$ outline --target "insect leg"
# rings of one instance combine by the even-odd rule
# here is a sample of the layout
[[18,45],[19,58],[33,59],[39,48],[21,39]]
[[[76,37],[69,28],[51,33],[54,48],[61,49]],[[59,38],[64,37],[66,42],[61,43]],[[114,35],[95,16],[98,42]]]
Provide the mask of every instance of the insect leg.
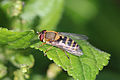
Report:
[[38,47],[40,47],[46,44],[47,43],[43,43]]
[[[52,48],[54,47],[52,46],[48,48],[45,52],[46,53],[47,52]],[[43,55],[46,56],[46,54]]]
[[60,49],[64,52],[68,59],[69,59],[69,57],[65,50],[64,50],[60,48],[58,49]]
[[69,57],[65,50],[63,50],[65,54],[68,58],[69,60]]

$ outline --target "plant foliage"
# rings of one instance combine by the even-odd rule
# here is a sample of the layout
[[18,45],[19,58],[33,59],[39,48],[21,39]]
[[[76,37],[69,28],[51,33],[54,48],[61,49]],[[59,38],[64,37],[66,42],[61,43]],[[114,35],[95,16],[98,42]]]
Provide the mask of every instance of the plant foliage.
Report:
[[[84,55],[80,56],[80,57],[73,55],[69,53],[68,52],[69,60],[68,58],[62,50],[58,48],[54,47],[52,49],[45,53],[49,59],[54,61],[57,65],[61,66],[64,70],[68,72],[68,74],[74,78],[76,80],[95,80],[96,76],[99,72],[99,70],[102,70],[104,65],[105,67],[108,63],[109,58],[110,56],[109,54],[98,49],[97,49],[88,43],[87,41],[83,40],[77,40],[78,43],[81,47],[83,51]],[[30,46],[33,48],[38,49],[44,52],[50,47],[52,46],[46,45],[45,45],[41,47],[40,48],[41,42],[37,43],[36,43]]]
[[[94,47],[86,40],[75,40],[80,46],[84,54],[81,56],[76,56],[69,53],[68,54],[68,58],[66,55],[62,50],[56,47],[49,45],[45,44],[47,45],[40,46],[42,43],[37,37],[36,31],[49,30],[61,31],[65,29],[68,30],[69,27],[69,33],[73,30],[77,32],[79,34],[80,30],[84,30],[86,28],[83,28],[85,23],[86,23],[91,19],[97,14],[97,7],[94,6],[98,5],[95,2],[89,1],[75,0],[77,1],[68,0],[70,1],[58,0],[7,0],[1,0],[0,3],[0,56],[0,79],[5,80],[24,80],[28,79],[33,80],[49,80],[48,76],[47,75],[51,76],[52,72],[51,65],[49,70],[47,72],[48,65],[53,61],[54,63],[58,65],[58,69],[57,66],[53,64],[53,69],[54,67],[58,70],[53,70],[53,73],[55,76],[51,78],[54,79],[59,80],[56,76],[62,75],[62,79],[60,76],[60,79],[67,80],[71,80],[71,78],[77,80],[95,80],[96,76],[103,67],[107,65],[109,61],[111,55]],[[62,18],[60,25],[64,23],[66,27],[62,27],[57,26],[57,25],[60,20]],[[65,20],[62,19],[65,15],[69,16],[69,18],[65,18]],[[62,69],[67,72],[68,76],[64,72],[60,72],[61,70]],[[67,11],[66,12],[63,16],[63,17],[61,17],[64,11],[63,10]],[[83,9],[78,7],[80,2],[80,7],[84,7],[84,11]],[[38,63],[39,67],[38,66],[36,70],[36,62]],[[51,49],[46,52],[46,50],[51,47],[53,47]],[[36,57],[35,58],[37,52],[37,54],[39,58],[37,60]],[[44,56],[42,55],[47,55],[48,59]],[[72,19],[72,23],[71,20],[69,23],[69,19]],[[42,69],[38,68],[42,66]],[[49,71],[51,71],[50,74],[49,73],[48,75]],[[49,60],[52,60],[50,63]],[[41,69],[41,73],[39,73],[40,71]],[[65,22],[68,21],[67,23]],[[83,27],[78,27],[81,26]]]
[[[76,80],[93,80],[95,79],[97,74],[98,74],[99,70],[102,70],[104,65],[105,67],[108,63],[108,62],[110,55],[108,53],[101,51],[97,49],[91,45],[85,40],[77,40],[78,43],[81,47],[83,51],[84,55],[83,55],[79,57],[68,53],[69,59],[68,58],[63,51],[56,47],[54,47],[50,50],[47,53],[46,51],[47,56],[49,59],[54,61],[57,65],[61,66],[64,70],[68,72],[68,74],[74,78]],[[8,30],[4,28],[0,28],[0,38],[1,36],[0,42],[2,45],[6,45],[8,47],[16,49],[21,48],[26,48],[30,46],[32,48],[38,49],[44,52],[50,47],[52,46],[48,45],[44,45],[40,47],[40,45],[43,43],[39,41],[40,42],[32,43],[32,41],[31,41],[35,34],[33,31],[18,32],[14,32],[10,30]],[[22,58],[17,60],[20,62],[18,63],[25,64],[18,60],[23,60],[24,62],[24,58],[20,57],[19,53],[16,57]],[[12,60],[13,62],[14,64],[14,60]],[[29,61],[29,60],[30,59],[26,60]],[[29,58],[31,58],[30,56]]]

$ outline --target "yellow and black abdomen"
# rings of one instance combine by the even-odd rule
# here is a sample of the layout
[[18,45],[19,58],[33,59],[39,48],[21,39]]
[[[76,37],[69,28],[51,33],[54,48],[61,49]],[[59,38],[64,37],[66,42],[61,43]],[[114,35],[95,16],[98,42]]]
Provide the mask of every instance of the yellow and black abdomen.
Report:
[[72,39],[65,36],[63,36],[61,35],[58,40],[56,40],[53,46],[56,46],[74,55],[75,55],[79,56],[83,54],[78,44],[73,40]]

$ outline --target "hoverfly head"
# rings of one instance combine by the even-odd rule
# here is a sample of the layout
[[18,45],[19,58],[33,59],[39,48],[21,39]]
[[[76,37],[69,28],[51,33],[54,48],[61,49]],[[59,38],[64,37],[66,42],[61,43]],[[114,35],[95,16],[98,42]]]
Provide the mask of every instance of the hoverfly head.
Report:
[[39,40],[43,42],[43,41],[46,30],[42,30],[44,31],[38,32],[39,37],[38,35],[38,38],[41,39]]

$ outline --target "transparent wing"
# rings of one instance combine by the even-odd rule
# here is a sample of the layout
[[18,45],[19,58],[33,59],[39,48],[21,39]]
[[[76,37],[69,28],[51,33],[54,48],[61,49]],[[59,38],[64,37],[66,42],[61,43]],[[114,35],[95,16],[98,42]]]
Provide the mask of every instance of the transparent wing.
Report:
[[89,38],[87,36],[80,34],[70,33],[62,32],[58,32],[59,34],[70,37],[70,38],[78,40],[80,39],[81,40],[87,40]]

